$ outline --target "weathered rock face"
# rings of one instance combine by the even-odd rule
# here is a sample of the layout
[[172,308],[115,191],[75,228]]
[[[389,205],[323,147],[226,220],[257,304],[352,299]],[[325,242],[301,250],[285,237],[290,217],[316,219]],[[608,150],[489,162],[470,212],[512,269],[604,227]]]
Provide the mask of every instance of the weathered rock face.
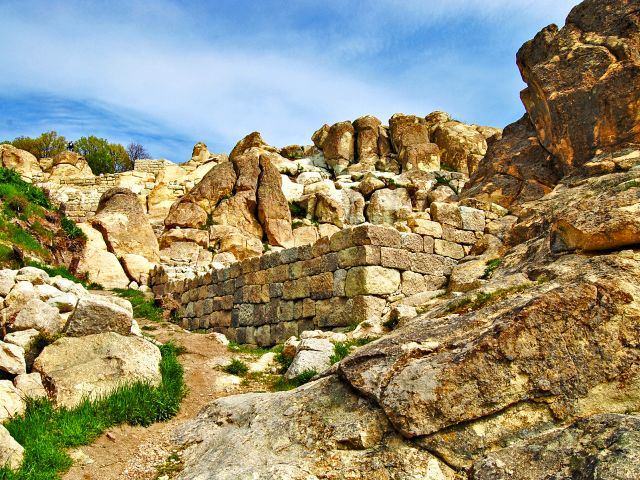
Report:
[[380,133],[381,121],[377,118],[373,116],[364,116],[357,119],[353,122],[356,138],[356,155],[360,164],[365,164],[373,168],[380,157],[379,149],[378,145]]
[[[360,398],[333,376],[294,391],[271,394],[250,394],[223,398],[204,408],[196,419],[186,424],[175,433],[175,441],[189,447],[185,452],[186,467],[178,478],[213,478],[222,479],[255,478],[261,479],[284,478],[300,480],[337,477],[354,478],[423,478],[453,480],[455,475],[452,470],[427,452],[415,447],[392,430],[378,408],[369,402]],[[235,449],[239,442],[251,453],[239,461]],[[370,457],[375,451],[375,461]]]
[[106,192],[101,198],[96,215],[91,224],[102,233],[109,251],[120,257],[129,254],[135,254],[143,256],[151,262],[157,262],[159,258],[159,249],[157,239],[136,194],[126,189],[116,188]]
[[487,149],[487,143],[484,136],[473,126],[454,121],[450,121],[437,126],[433,134],[433,140],[440,149],[441,159],[442,163],[452,168],[457,171],[470,175],[477,169],[478,165],[486,153]]
[[640,88],[640,18],[636,2],[631,1],[600,2],[596,0],[588,0],[575,7],[569,14],[565,27],[560,30],[554,25],[545,28],[532,40],[524,44],[517,54],[517,63],[523,78],[528,86],[521,95],[530,118],[536,128],[541,144],[557,158],[559,170],[565,175],[581,167],[599,152],[615,149],[624,144],[640,142],[640,104],[637,99]]
[[540,199],[544,195],[550,192],[559,180],[560,176],[550,154],[541,146],[533,126],[526,115],[518,121],[506,127],[501,140],[494,142],[488,149],[486,156],[465,186],[462,196],[466,198],[477,198],[486,201],[496,203],[508,208],[514,208],[525,202]]
[[0,466],[6,466],[12,470],[17,470],[20,466],[22,462],[24,454],[24,448],[19,443],[14,440],[4,426],[0,425]]
[[355,159],[355,129],[351,122],[345,121],[334,124],[330,127],[328,131],[322,147],[327,164],[337,175],[348,167]]
[[130,281],[115,255],[109,251],[101,233],[89,225],[82,223],[77,225],[79,226],[87,238],[83,254],[78,265],[78,272],[87,274],[89,281],[99,284],[106,288],[126,288]]
[[640,469],[640,417],[615,414],[593,416],[586,420],[579,421],[567,428],[542,434],[519,444],[496,451],[474,465],[474,479],[483,480],[527,480],[533,478],[584,478],[585,473],[596,479],[631,479],[636,478]]
[[265,233],[270,244],[279,246],[288,247],[293,246],[293,236],[291,226],[291,216],[287,201],[284,195],[281,187],[282,183],[280,175],[278,171],[273,165],[266,155],[261,155],[259,160],[261,173],[258,182],[259,186],[257,191],[258,213],[258,218],[260,222],[264,227]]
[[34,370],[42,375],[43,383],[57,406],[65,406],[70,408],[78,404],[84,396],[94,399],[107,394],[120,385],[137,382],[147,382],[152,385],[158,385],[161,379],[159,368],[160,352],[156,346],[143,339],[133,336],[125,337],[112,332],[76,338],[66,337],[58,340],[45,348],[34,364]]
[[105,332],[114,332],[124,335],[130,334],[133,317],[132,311],[114,302],[112,298],[102,297],[95,295],[87,295],[80,298],[75,310],[70,318],[68,323],[65,328],[66,336],[75,337],[89,335]]
[[37,175],[41,175],[42,171],[36,157],[30,153],[7,144],[0,144],[0,165],[6,168],[14,169],[24,178],[30,179]]
[[0,409],[0,422],[3,422],[8,419],[23,414],[26,408],[26,404],[20,391],[16,389],[10,380],[0,380],[0,405],[3,405]]
[[58,179],[72,177],[88,178],[93,176],[93,173],[85,158],[75,152],[69,151],[63,151],[56,155],[52,160],[52,165],[49,171],[49,175],[48,180]]

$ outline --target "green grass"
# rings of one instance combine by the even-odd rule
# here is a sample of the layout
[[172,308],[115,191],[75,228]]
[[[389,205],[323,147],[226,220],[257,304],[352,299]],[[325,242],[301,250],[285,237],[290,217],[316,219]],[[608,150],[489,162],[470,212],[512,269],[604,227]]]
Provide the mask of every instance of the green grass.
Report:
[[289,202],[289,208],[292,218],[297,218],[301,219],[306,217],[307,215],[307,209],[303,206],[297,203],[291,202]]
[[53,209],[53,206],[46,194],[43,190],[24,181],[16,171],[2,167],[0,167],[0,185],[2,185],[2,189],[0,189],[0,198],[6,200],[12,196],[20,195],[23,196],[30,202],[46,209]]
[[501,265],[502,261],[502,259],[498,258],[497,259],[493,259],[486,262],[487,267],[486,268],[484,273],[482,277],[483,279],[487,279],[491,278],[492,275],[495,270]]
[[274,360],[278,365],[278,372],[283,374],[287,371],[293,360],[293,358],[286,357],[283,353],[284,346],[281,344],[275,346],[271,349],[275,354]]
[[61,277],[83,285],[87,288],[87,283],[83,280],[70,273],[66,267],[62,266],[51,266],[43,264],[39,262],[31,261],[28,265],[39,269],[44,271],[51,277],[59,276]]
[[248,372],[249,368],[246,363],[241,360],[237,359],[232,359],[230,363],[221,368],[227,373],[234,375],[242,376]]
[[93,401],[86,400],[73,409],[61,408],[56,410],[48,400],[29,400],[25,414],[11,420],[4,425],[15,439],[25,448],[25,458],[19,471],[13,472],[5,468],[0,468],[0,480],[47,480],[60,478],[61,474],[71,468],[72,460],[64,450],[88,444],[110,427],[125,423],[132,425],[147,426],[155,422],[168,420],[177,414],[182,400],[186,394],[183,369],[177,359],[177,347],[170,342],[160,347],[162,355],[160,366],[162,381],[158,387],[140,383],[120,387],[109,396]]
[[266,353],[267,353],[273,350],[269,348],[264,348],[253,345],[245,344],[239,344],[234,341],[230,341],[227,347],[228,351],[235,353],[240,353],[261,356]]
[[78,239],[76,238],[86,239],[86,236],[82,230],[78,227],[74,221],[64,216],[61,220],[61,226],[67,238],[72,239]]
[[337,363],[349,355],[354,348],[360,347],[367,344],[376,339],[372,337],[366,337],[357,339],[349,340],[345,342],[335,342],[334,347],[334,352],[330,359],[331,364]]
[[313,369],[307,369],[297,376],[289,380],[282,376],[275,379],[271,385],[272,391],[284,391],[293,389],[301,386],[309,382],[313,377],[317,375],[317,371]]
[[113,289],[112,291],[122,298],[129,300],[132,305],[135,318],[144,318],[156,322],[160,322],[163,318],[163,311],[161,307],[156,304],[155,300],[147,298],[144,293],[137,290],[129,289]]
[[485,306],[493,304],[503,299],[512,294],[521,292],[532,286],[528,284],[523,284],[512,287],[501,289],[488,293],[482,292],[477,293],[474,297],[469,296],[456,301],[448,305],[445,311],[448,313],[453,313],[462,314],[477,310]]

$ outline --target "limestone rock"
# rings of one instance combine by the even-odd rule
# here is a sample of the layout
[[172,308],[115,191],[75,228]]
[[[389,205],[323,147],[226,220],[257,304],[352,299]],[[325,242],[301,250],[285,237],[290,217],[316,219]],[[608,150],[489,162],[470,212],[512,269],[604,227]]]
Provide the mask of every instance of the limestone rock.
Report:
[[36,298],[30,300],[22,306],[11,326],[11,331],[16,331],[34,329],[51,334],[59,333],[62,330],[61,319],[58,308],[50,305]]
[[460,122],[451,121],[440,125],[434,130],[433,140],[439,147],[441,155],[441,160],[443,164],[453,168],[457,171],[465,174],[470,175],[476,170],[479,163],[486,153],[487,148],[487,144],[483,135],[472,126],[464,124]]
[[286,379],[291,379],[299,375],[308,370],[313,370],[317,373],[321,373],[331,365],[330,358],[334,353],[334,344],[326,339],[309,338],[301,340],[296,349],[296,353],[290,366],[285,375]]
[[640,418],[636,416],[613,414],[593,416],[575,423],[569,427],[542,434],[491,453],[475,463],[473,478],[477,480],[527,480],[533,478],[584,478],[613,479],[631,479],[640,477]]
[[[413,446],[392,430],[377,407],[356,395],[332,375],[293,391],[270,394],[247,394],[222,398],[205,407],[195,419],[181,426],[174,436],[174,441],[179,445],[188,447],[184,454],[185,467],[178,478],[183,479],[214,476],[219,479],[256,478],[284,478],[300,480],[326,477],[365,478],[423,478],[453,480],[456,474],[430,454]],[[236,447],[239,443],[243,445],[243,461],[238,461]],[[376,457],[385,458],[384,462],[371,461],[372,451]]]
[[0,341],[0,371],[13,375],[17,375],[26,373],[26,365],[25,361],[24,350],[22,347]]
[[71,408],[79,403],[84,396],[92,399],[109,394],[119,385],[137,382],[146,382],[157,387],[161,380],[159,368],[160,354],[159,348],[145,340],[135,336],[122,336],[114,332],[108,332],[79,338],[65,337],[46,347],[34,363],[34,370],[42,375],[43,382],[57,406],[65,406]]
[[141,285],[147,285],[150,272],[154,268],[156,264],[149,261],[144,256],[135,254],[125,254],[122,258],[122,265],[129,278]]
[[640,143],[640,105],[637,100],[640,89],[640,47],[638,40],[637,4],[619,0],[604,3],[588,0],[574,7],[568,16],[566,26],[560,30],[554,25],[548,26],[521,47],[516,56],[521,75],[528,86],[520,95],[543,146],[557,158],[560,171],[565,175],[582,167],[596,154],[627,143]]
[[330,125],[324,124],[321,128],[314,132],[311,138],[313,142],[316,147],[322,150],[324,146],[324,143],[328,135],[330,129]]
[[392,144],[396,152],[400,154],[403,149],[411,145],[423,144],[430,142],[426,121],[422,118],[412,115],[407,115],[400,113],[396,113],[389,119],[390,136]]
[[385,183],[374,175],[369,172],[360,182],[358,189],[366,199],[375,191],[386,187]]
[[81,178],[90,178],[94,176],[92,171],[88,163],[84,157],[75,152],[69,151],[68,150],[58,153],[52,160],[52,165],[49,171],[49,181],[56,179],[61,179],[74,177]]
[[334,173],[338,174],[348,167],[354,160],[355,156],[355,130],[351,122],[346,121],[334,124],[330,127],[322,147],[325,159],[329,167],[333,169]]
[[358,295],[382,295],[395,293],[400,285],[400,273],[398,270],[390,269],[378,266],[359,266],[348,269],[346,280],[346,295],[350,297]]
[[518,121],[506,127],[501,140],[495,142],[489,146],[485,157],[471,177],[462,194],[463,198],[477,198],[492,203],[496,203],[507,208],[540,198],[551,191],[558,181],[560,177],[550,155],[541,145],[532,124],[526,115]]
[[356,138],[356,155],[359,163],[369,164],[374,167],[379,158],[378,149],[379,126],[381,126],[381,122],[378,118],[368,115],[358,118],[353,122]]
[[4,342],[18,346],[22,348],[24,352],[24,356],[27,370],[30,370],[35,359],[40,352],[37,342],[32,341],[41,333],[34,329],[29,329],[10,333],[5,336],[3,340]]
[[439,146],[433,143],[421,143],[419,144],[409,145],[402,149],[398,157],[401,164],[402,171],[405,172],[412,170],[431,171],[436,171],[440,170],[440,164],[441,160]]
[[26,408],[26,404],[20,391],[16,389],[10,380],[0,380],[0,423],[2,423],[8,419],[23,414]]
[[271,245],[287,247],[293,246],[293,236],[291,226],[291,215],[289,209],[287,200],[282,192],[280,175],[267,156],[263,155],[259,157],[261,171],[257,193],[258,209],[258,217],[263,227],[268,240]]
[[21,150],[9,144],[0,144],[0,165],[5,168],[13,169],[25,179],[30,179],[39,174],[42,174],[42,170],[36,157],[27,151]]
[[34,285],[42,285],[48,283],[49,279],[49,275],[42,270],[34,267],[24,267],[17,271],[15,278],[15,282],[28,282]]
[[27,281],[20,281],[15,284],[4,300],[4,304],[7,306],[14,306],[20,308],[30,300],[38,297],[33,284]]
[[166,218],[165,219],[165,226],[170,229],[175,228],[197,228],[202,225],[205,225],[207,221],[207,212],[201,207],[198,204],[182,200],[172,205]]
[[26,398],[30,398],[34,399],[39,398],[47,398],[47,393],[42,383],[41,377],[39,373],[24,373],[15,377],[14,381],[14,385],[22,394]]
[[159,246],[155,235],[137,196],[128,189],[114,188],[104,193],[101,198],[92,225],[101,232],[110,251],[119,257],[129,254],[141,255],[151,262],[157,262],[159,258]]
[[10,434],[5,427],[0,424],[0,466],[5,466],[9,468],[9,470],[17,470],[22,463],[24,455],[24,448],[12,438]]
[[86,295],[80,299],[65,328],[66,335],[70,337],[76,337],[108,332],[115,332],[123,335],[127,335],[131,332],[132,318],[133,320],[131,311],[117,304],[114,300],[96,295]]
[[88,238],[78,267],[78,272],[87,274],[89,281],[99,284],[106,288],[126,288],[130,281],[125,273],[116,256],[112,253],[108,251],[106,244],[101,233],[89,225],[84,223],[77,224]]
[[7,296],[15,284],[16,282],[15,278],[17,274],[17,271],[8,269],[2,269],[0,272],[0,296],[5,297]]
[[407,220],[412,210],[411,199],[407,190],[403,188],[390,189],[386,188],[384,189],[376,190],[371,196],[370,202],[367,208],[366,215],[369,222],[375,224],[383,224],[392,225],[398,221]]

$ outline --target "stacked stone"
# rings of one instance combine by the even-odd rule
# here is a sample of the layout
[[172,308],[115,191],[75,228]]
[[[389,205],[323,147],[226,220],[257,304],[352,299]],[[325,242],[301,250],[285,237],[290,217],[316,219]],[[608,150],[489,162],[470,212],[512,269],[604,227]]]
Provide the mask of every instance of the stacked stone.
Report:
[[402,233],[393,228],[366,224],[342,230],[311,245],[306,245],[247,259],[223,269],[211,271],[193,278],[178,279],[162,267],[156,269],[150,278],[155,297],[173,296],[181,306],[178,317],[184,329],[213,329],[239,342],[270,346],[306,330],[338,328],[381,317],[392,302],[426,290],[437,290],[445,287],[461,251],[464,256],[464,246],[451,240],[458,237],[469,242],[484,229],[484,211],[453,205],[451,209],[441,204],[435,208],[434,217],[448,223],[433,222],[431,234]]
[[158,160],[150,159],[139,159],[134,161],[134,171],[149,173],[156,175],[164,171],[168,165],[170,165],[172,162],[162,159]]

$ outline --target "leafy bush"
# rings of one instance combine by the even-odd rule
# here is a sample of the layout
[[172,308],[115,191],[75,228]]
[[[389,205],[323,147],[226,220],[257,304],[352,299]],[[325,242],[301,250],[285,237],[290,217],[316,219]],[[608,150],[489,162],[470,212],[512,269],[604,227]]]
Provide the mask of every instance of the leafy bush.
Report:
[[0,468],[0,480],[51,480],[60,478],[60,474],[71,468],[72,460],[64,450],[88,444],[108,428],[125,423],[132,425],[147,426],[155,422],[168,420],[177,414],[182,400],[187,392],[184,380],[184,371],[177,359],[177,347],[170,342],[160,347],[162,358],[160,364],[162,380],[158,387],[153,387],[148,384],[140,383],[120,387],[110,395],[93,401],[86,400],[72,409],[65,408],[55,409],[48,399],[29,400],[25,414],[11,420],[4,425],[10,433],[25,449],[25,456],[22,466],[16,473],[6,468]]
[[113,289],[112,291],[119,296],[128,300],[132,304],[134,316],[136,318],[144,318],[156,322],[162,321],[163,309],[158,305],[157,305],[155,300],[147,298],[143,292],[131,289]]
[[248,372],[249,368],[246,363],[241,360],[237,359],[232,359],[231,362],[223,367],[223,371],[230,374],[234,375],[238,375],[240,376],[245,374]]

